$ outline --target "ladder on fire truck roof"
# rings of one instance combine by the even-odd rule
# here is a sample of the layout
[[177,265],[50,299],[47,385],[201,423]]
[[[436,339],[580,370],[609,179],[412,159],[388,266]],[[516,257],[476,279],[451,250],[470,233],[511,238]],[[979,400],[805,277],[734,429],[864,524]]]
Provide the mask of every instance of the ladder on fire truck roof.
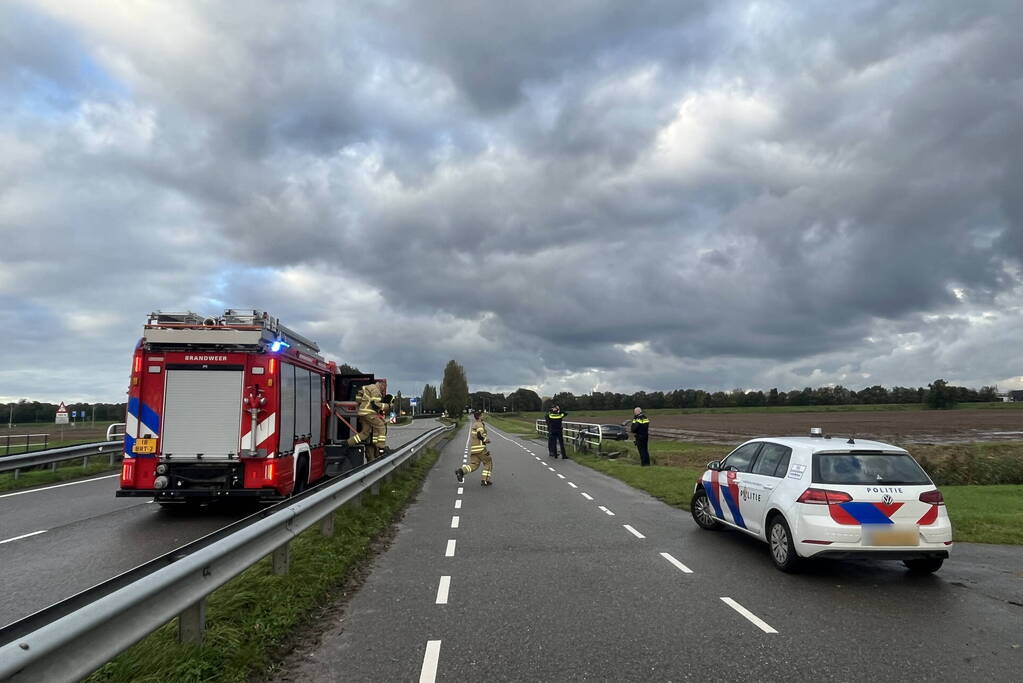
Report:
[[[201,344],[221,341],[219,333],[230,333],[251,332],[247,335],[232,334],[230,340],[225,336],[222,341],[242,346],[281,341],[314,354],[319,354],[319,346],[314,342],[285,326],[276,318],[264,311],[235,309],[227,309],[221,317],[208,317],[192,312],[172,312],[156,311],[150,314],[145,327],[145,336],[149,342],[170,344],[181,343]],[[199,333],[190,335],[174,334],[187,331]],[[204,331],[210,334],[200,334]]]

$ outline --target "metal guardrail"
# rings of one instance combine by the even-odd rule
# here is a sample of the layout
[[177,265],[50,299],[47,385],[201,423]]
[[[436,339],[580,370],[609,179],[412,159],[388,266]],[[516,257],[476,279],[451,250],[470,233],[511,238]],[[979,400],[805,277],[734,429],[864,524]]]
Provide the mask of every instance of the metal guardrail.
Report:
[[[196,542],[194,551],[188,552],[188,546],[162,559],[171,563],[128,583],[118,577],[85,592],[92,594],[88,600],[75,596],[0,630],[0,681],[78,681],[127,648],[177,616],[180,640],[199,642],[205,629],[206,596],[266,556],[271,554],[274,574],[286,574],[290,564],[290,541],[318,522],[325,536],[334,534],[334,511],[369,490],[378,494],[381,482],[422,453],[429,444],[452,428],[441,426],[423,434],[385,458],[370,463],[338,481],[329,481],[279,505],[274,512],[206,545]],[[59,615],[64,603],[73,603],[76,609],[50,619],[45,615]]]
[[110,464],[114,463],[116,458],[123,454],[123,439],[39,451],[0,458],[0,473],[13,471],[16,479],[21,469],[43,465],[51,465],[55,467],[57,463],[69,460],[83,459],[83,466],[88,464],[88,458],[97,455],[108,455]]
[[109,425],[106,432],[106,438],[108,441],[124,437],[126,433],[126,423],[114,423]]
[[[3,441],[4,456],[9,455],[12,448],[22,449],[26,452],[30,452],[32,445],[41,445],[44,451],[48,446],[49,434],[7,434],[0,437],[0,441]],[[23,441],[23,443],[12,442],[12,440]],[[33,439],[41,439],[37,441],[33,444]]]
[[[563,433],[566,443],[570,443],[578,450],[598,449],[603,440],[603,433],[601,425],[592,423],[570,422],[563,422]],[[546,436],[548,432],[545,420],[541,418],[536,420],[536,429],[538,433]]]

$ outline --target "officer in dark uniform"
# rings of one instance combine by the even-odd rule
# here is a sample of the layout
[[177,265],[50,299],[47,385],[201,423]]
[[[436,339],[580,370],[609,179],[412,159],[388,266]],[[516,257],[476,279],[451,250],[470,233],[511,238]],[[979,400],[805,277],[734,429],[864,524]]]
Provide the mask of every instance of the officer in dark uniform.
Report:
[[650,466],[650,459],[648,449],[648,442],[649,420],[645,415],[640,407],[634,408],[634,416],[631,426],[631,431],[634,435],[635,443],[640,456],[640,462],[641,466]]
[[563,423],[566,413],[562,412],[559,405],[552,405],[546,417],[546,421],[548,434],[548,442],[549,458],[558,459],[558,444],[560,444],[561,458],[567,458],[563,434]]

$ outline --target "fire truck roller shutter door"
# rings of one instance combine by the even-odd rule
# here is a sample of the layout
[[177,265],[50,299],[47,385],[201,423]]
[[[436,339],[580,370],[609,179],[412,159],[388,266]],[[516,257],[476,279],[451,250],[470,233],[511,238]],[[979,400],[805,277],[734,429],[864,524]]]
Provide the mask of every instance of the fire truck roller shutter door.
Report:
[[198,369],[192,370],[168,370],[166,382],[162,452],[180,458],[193,458],[201,452],[204,460],[227,460],[229,454],[238,455],[241,423],[241,407],[244,373],[240,371]]
[[312,373],[311,384],[310,402],[311,406],[312,430],[311,444],[316,445],[322,443],[321,432],[321,426],[323,418],[323,378],[320,374]]
[[297,438],[305,437],[311,434],[310,420],[311,416],[309,396],[310,392],[310,372],[303,368],[295,367],[295,434]]
[[282,362],[280,370],[280,434],[277,453],[289,453],[293,450],[295,431],[295,368],[292,364]]

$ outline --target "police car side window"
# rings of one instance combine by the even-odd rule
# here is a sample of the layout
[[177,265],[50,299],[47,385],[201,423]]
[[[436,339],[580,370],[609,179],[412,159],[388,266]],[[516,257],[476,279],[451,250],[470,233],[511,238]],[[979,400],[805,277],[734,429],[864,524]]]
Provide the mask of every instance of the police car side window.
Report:
[[779,462],[774,476],[779,477],[785,477],[789,468],[791,453],[791,449],[786,449],[786,452]]
[[722,469],[725,470],[733,469],[739,472],[749,472],[751,463],[757,451],[761,445],[760,443],[752,443],[740,447],[726,458],[722,464]]
[[784,459],[786,463],[786,472],[787,468],[788,457],[791,451],[788,447],[773,443],[765,443],[762,448],[752,473],[769,476],[781,476],[777,473],[780,462]]

